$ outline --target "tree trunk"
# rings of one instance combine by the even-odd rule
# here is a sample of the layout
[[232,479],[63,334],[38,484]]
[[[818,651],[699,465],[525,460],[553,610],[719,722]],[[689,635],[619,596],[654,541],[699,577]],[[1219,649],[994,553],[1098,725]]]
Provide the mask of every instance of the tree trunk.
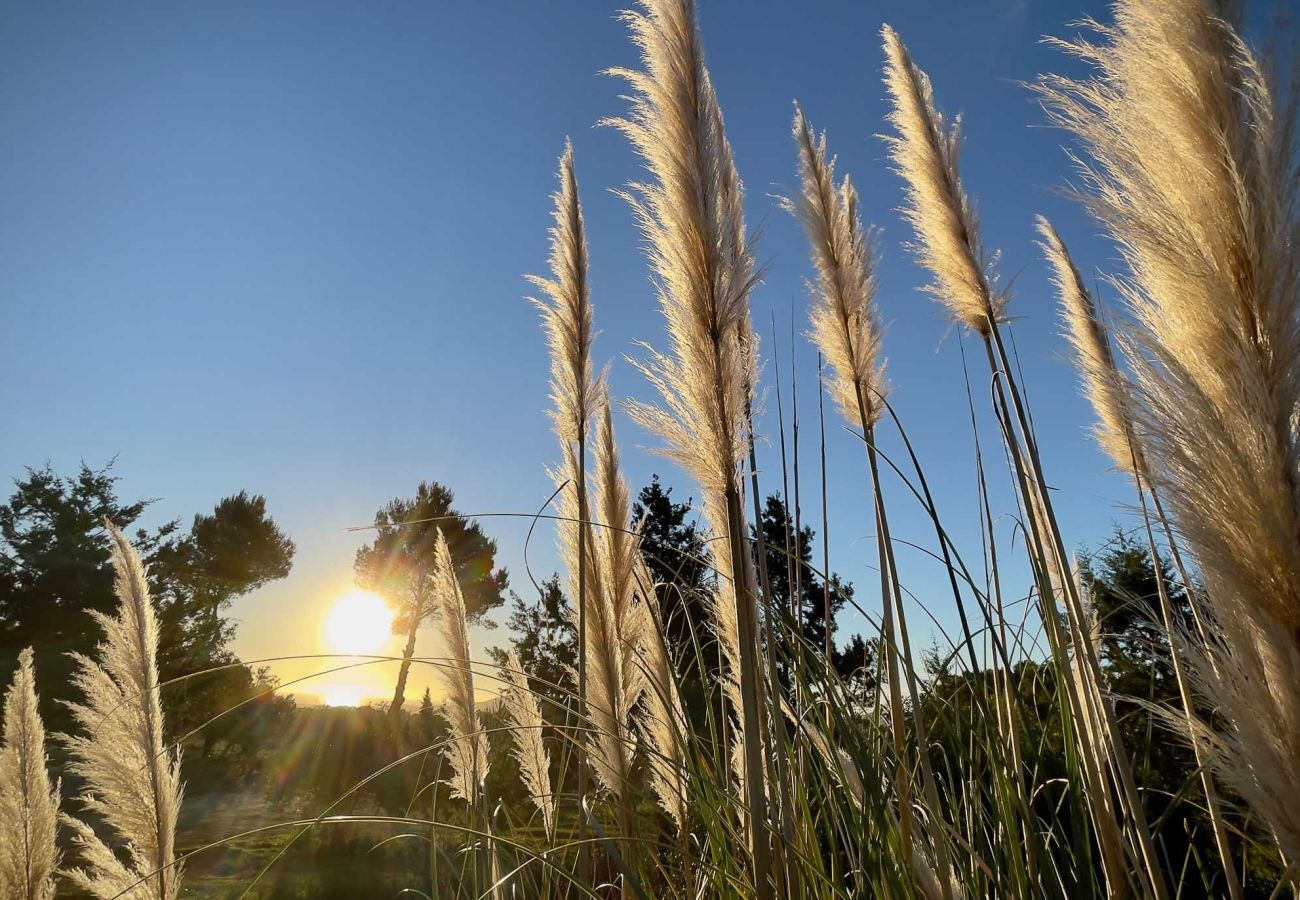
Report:
[[390,716],[395,716],[404,707],[404,695],[415,647],[416,637],[420,622],[420,616],[412,616],[408,630],[407,641],[403,653],[403,657],[399,670],[394,696],[388,712]]

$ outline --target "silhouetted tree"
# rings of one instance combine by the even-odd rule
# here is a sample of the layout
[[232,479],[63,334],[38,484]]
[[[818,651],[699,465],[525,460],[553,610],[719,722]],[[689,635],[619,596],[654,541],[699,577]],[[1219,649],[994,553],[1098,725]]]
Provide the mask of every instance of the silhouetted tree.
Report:
[[707,640],[707,594],[712,582],[709,551],[696,523],[691,520],[692,507],[690,501],[679,503],[671,499],[672,488],[665,488],[655,474],[650,484],[642,488],[633,506],[633,520],[640,529],[642,551],[655,583],[668,645],[677,654],[693,654],[692,633],[701,641]]
[[356,578],[362,586],[380,593],[396,606],[397,614],[393,623],[394,633],[407,635],[390,713],[395,715],[402,707],[418,629],[430,621],[432,614],[430,587],[435,568],[434,551],[437,531],[441,530],[447,540],[470,621],[483,621],[484,614],[502,604],[509,580],[505,569],[495,569],[496,542],[485,535],[479,526],[454,509],[451,490],[436,482],[421,482],[413,499],[396,498],[375,514],[376,537],[357,552],[355,563]]
[[[829,591],[831,618],[829,624],[826,619],[826,582],[816,573],[812,560],[812,549],[816,531],[803,524],[796,535],[793,519],[779,495],[770,495],[762,511],[761,527],[766,549],[768,576],[774,600],[782,605],[782,611],[791,616],[798,614],[804,639],[815,647],[824,647],[828,626],[833,639],[835,630],[835,615],[853,595],[853,586],[831,573]],[[751,532],[757,553],[757,530],[751,525]],[[797,605],[791,602],[797,588]]]
[[[512,607],[506,625],[514,637],[513,642],[522,670],[528,674],[531,691],[548,701],[541,704],[543,714],[549,722],[558,723],[564,718],[564,710],[569,707],[569,696],[576,687],[573,681],[577,657],[577,633],[569,600],[561,589],[559,575],[555,575],[541,584],[541,592],[536,601],[528,602],[512,591]],[[508,660],[504,650],[494,647],[490,653],[496,665],[505,666]]]
[[[83,464],[75,476],[61,477],[49,466],[27,469],[25,478],[15,481],[15,491],[0,509],[0,631],[7,649],[31,645],[82,647],[94,640],[92,622],[81,613],[91,609],[106,612],[113,607],[113,576],[108,546],[102,524],[105,517],[124,529],[137,520],[150,501],[123,504],[118,500],[110,464],[97,471]],[[147,558],[176,527],[174,522],[153,534],[140,530],[134,537],[142,557]]]
[[[148,559],[151,587],[157,607],[160,636],[158,660],[164,678],[186,678],[167,689],[170,697],[168,725],[178,736],[202,725],[215,713],[265,690],[226,648],[235,630],[222,614],[232,601],[268,583],[288,576],[295,548],[266,512],[265,498],[242,491],[219,502],[211,514],[196,514],[188,534],[160,542]],[[213,728],[228,737],[247,716],[237,714]],[[205,754],[214,741],[206,736],[202,744]],[[187,677],[211,671],[197,678]]]
[[879,644],[878,638],[866,638],[862,635],[856,634],[845,643],[843,648],[835,648],[833,666],[837,674],[854,696],[863,702],[869,702],[877,682],[877,667]]
[[[0,670],[6,678],[21,647],[35,647],[43,711],[54,728],[66,727],[68,720],[61,702],[70,698],[68,651],[91,653],[101,633],[86,611],[110,611],[115,605],[108,540],[102,524],[105,517],[124,529],[135,523],[151,501],[120,502],[110,464],[98,470],[82,464],[75,476],[60,476],[49,466],[27,469],[8,501],[0,506]],[[146,565],[159,614],[159,666],[169,729],[173,737],[185,735],[216,715],[266,688],[265,680],[242,665],[227,649],[234,629],[222,614],[232,600],[289,572],[294,548],[267,514],[264,498],[241,492],[218,503],[211,515],[198,515],[185,535],[175,520],[150,531],[138,529],[132,537]],[[214,736],[199,745],[210,750],[218,739],[233,747],[252,744],[233,740],[237,729],[250,730],[249,712],[269,708],[263,703],[212,725]]]

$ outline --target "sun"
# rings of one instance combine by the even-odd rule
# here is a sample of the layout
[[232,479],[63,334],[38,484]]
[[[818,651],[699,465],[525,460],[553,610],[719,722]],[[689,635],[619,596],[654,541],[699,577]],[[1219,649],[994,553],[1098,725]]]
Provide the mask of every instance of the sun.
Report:
[[322,692],[322,700],[325,705],[331,707],[355,707],[360,706],[365,698],[364,688],[353,685],[339,685],[325,688]]
[[390,637],[394,614],[382,598],[372,592],[361,590],[354,590],[335,601],[324,622],[324,639],[330,649],[341,653],[363,655],[377,653]]

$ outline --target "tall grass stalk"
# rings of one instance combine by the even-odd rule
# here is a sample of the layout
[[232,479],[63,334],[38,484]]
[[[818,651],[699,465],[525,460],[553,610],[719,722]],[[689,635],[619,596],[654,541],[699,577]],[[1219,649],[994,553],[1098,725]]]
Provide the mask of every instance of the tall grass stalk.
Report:
[[[588,677],[587,650],[588,568],[591,556],[586,454],[590,424],[596,408],[598,389],[591,358],[594,329],[588,277],[588,250],[571,143],[567,141],[559,165],[560,188],[553,196],[555,225],[550,229],[550,278],[533,276],[530,280],[542,290],[548,300],[535,302],[541,313],[550,351],[552,420],[562,448],[563,467],[558,473],[563,491],[560,508],[571,510],[560,528],[561,543],[570,567],[572,592],[577,601],[578,667],[577,713],[580,720],[584,717]],[[578,802],[585,807],[587,793],[586,741],[579,736],[569,743],[577,749]],[[581,810],[578,817],[580,867],[587,876],[591,870],[590,847],[585,841],[587,821]]]
[[[614,800],[618,816],[617,837],[624,841],[618,848],[625,860],[631,864],[633,831],[634,749],[631,716],[647,688],[646,674],[636,656],[645,639],[640,630],[649,622],[637,609],[642,589],[637,577],[641,562],[635,535],[629,528],[631,521],[629,489],[621,473],[608,398],[602,397],[598,404],[593,497],[602,526],[597,537],[586,645],[589,669],[587,707],[593,731],[590,759],[593,771]],[[631,897],[630,873],[624,873],[623,896]]]
[[[900,808],[905,852],[911,850],[912,835],[909,772],[904,758],[903,735],[905,710],[901,695],[897,647],[901,643],[904,658],[903,679],[907,683],[925,796],[933,816],[942,809],[930,760],[922,704],[914,673],[909,636],[880,479],[874,432],[888,391],[881,354],[881,328],[874,302],[876,254],[872,235],[861,224],[856,190],[847,176],[836,185],[833,160],[827,158],[825,136],[818,139],[798,109],[793,123],[803,190],[786,202],[803,224],[811,242],[813,263],[818,275],[812,318],[812,337],[832,368],[831,392],[843,415],[861,428],[866,442],[877,531],[884,628],[884,649],[889,659],[889,677]],[[952,878],[946,838],[938,825],[931,835],[938,872],[938,886],[944,899],[952,897]]]
[[1133,325],[1120,335],[1120,346],[1136,381],[1132,419],[1150,475],[1204,578],[1205,590],[1197,594],[1214,633],[1208,643],[1186,641],[1197,686],[1227,726],[1201,726],[1199,736],[1220,774],[1266,821],[1287,861],[1300,860],[1300,812],[1290,799],[1300,794],[1300,497],[1300,455],[1293,416],[1300,398],[1300,264],[1295,249],[1299,225],[1293,105],[1280,102],[1261,66],[1238,36],[1236,7],[1200,0],[1147,4],[1123,0],[1115,5],[1115,25],[1098,28],[1098,39],[1059,44],[1094,69],[1090,80],[1046,77],[1040,87],[1053,119],[1079,137],[1086,150],[1087,204],[1122,252],[1128,275],[1116,283]]
[[[1084,608],[1057,523],[1032,426],[1000,329],[1007,296],[997,289],[992,266],[981,245],[977,219],[958,175],[959,122],[947,123],[936,110],[929,80],[912,60],[898,35],[886,25],[882,31],[887,58],[885,82],[894,105],[889,118],[898,134],[890,139],[891,156],[908,186],[906,216],[918,232],[917,256],[935,278],[931,290],[952,312],[955,318],[982,338],[992,378],[996,405],[1024,510],[1026,531],[1039,584],[1040,614],[1063,685],[1085,678],[1092,686],[1101,684],[1100,664],[1089,643],[1080,637],[1087,632]],[[1096,778],[1093,794],[1107,790],[1095,761],[1109,757],[1121,800],[1120,811],[1130,824],[1123,830],[1130,840],[1143,890],[1162,899],[1167,893],[1144,811],[1110,707],[1086,709],[1082,705],[1090,689],[1077,683],[1066,693],[1075,719],[1074,737],[1081,742],[1080,759]],[[1058,633],[1057,604],[1049,599],[1060,599],[1072,641]],[[1113,828],[1109,816],[1093,816],[1094,826],[1107,832]],[[1094,810],[1109,806],[1101,796],[1087,798]],[[1097,715],[1097,729],[1090,729],[1085,718]],[[1079,666],[1070,665],[1069,650],[1076,652]]]
[[[1126,410],[1133,391],[1116,364],[1109,338],[1096,303],[1088,291],[1062,239],[1048,220],[1039,216],[1038,227],[1061,302],[1062,315],[1087,396],[1099,420],[1093,436],[1120,468],[1132,476],[1138,494],[1148,547],[1156,580],[1162,626],[1172,649],[1179,645],[1181,636],[1174,615],[1147,506],[1146,495],[1151,488],[1144,455],[1132,431],[1131,416]],[[1207,768],[1204,749],[1196,738],[1193,697],[1180,652],[1170,652],[1170,661],[1182,708],[1183,726],[1188,730],[1211,825],[1229,895],[1235,900],[1241,897],[1241,888],[1233,871],[1228,832],[1211,772]],[[1191,583],[1185,583],[1186,590],[1192,591]]]
[[54,896],[60,856],[57,840],[60,794],[60,785],[51,783],[47,767],[44,726],[38,708],[32,650],[28,647],[20,653],[14,678],[3,699],[3,741],[0,745],[0,896],[17,900],[49,900]]
[[649,757],[650,781],[660,804],[669,815],[678,834],[683,840],[688,837],[689,817],[686,763],[686,748],[689,737],[688,725],[675,670],[664,636],[664,624],[653,581],[643,558],[637,561],[637,583],[640,588],[642,601],[633,612],[645,619],[637,630],[642,642],[638,650],[646,684],[644,701],[646,710],[640,724],[650,749]]
[[175,859],[175,830],[182,799],[179,753],[166,748],[156,660],[158,629],[143,564],[129,540],[112,523],[104,523],[109,533],[118,607],[116,614],[90,613],[106,633],[97,650],[98,661],[73,653],[78,669],[73,679],[86,701],[68,705],[80,734],[64,737],[70,758],[68,770],[83,780],[86,790],[79,799],[86,810],[108,827],[128,847],[128,862],[123,863],[109,845],[80,820],[64,817],[82,865],[65,871],[68,880],[91,896],[107,900],[126,894],[154,900],[172,900],[180,893],[182,867]]
[[670,353],[652,351],[641,369],[661,394],[663,406],[635,404],[630,409],[641,424],[667,440],[666,454],[697,478],[705,497],[705,515],[721,543],[714,559],[718,574],[715,609],[718,637],[726,658],[726,689],[739,725],[741,767],[755,895],[762,900],[773,896],[766,762],[772,751],[759,646],[754,576],[748,546],[740,469],[746,446],[745,406],[752,393],[754,356],[746,351],[750,336],[748,296],[757,276],[741,210],[742,193],[717,101],[704,61],[691,0],[650,0],[623,16],[642,55],[643,71],[615,69],[633,88],[629,115],[614,122],[645,160],[652,180],[634,185],[627,194],[648,244],[651,264],[658,280],[660,305],[667,321]]

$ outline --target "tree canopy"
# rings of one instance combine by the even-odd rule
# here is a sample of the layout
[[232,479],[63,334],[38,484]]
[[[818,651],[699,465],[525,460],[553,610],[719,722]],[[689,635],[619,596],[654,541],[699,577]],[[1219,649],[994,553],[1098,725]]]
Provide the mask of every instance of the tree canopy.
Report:
[[[83,463],[74,475],[62,476],[48,465],[25,470],[8,501],[0,505],[0,670],[6,679],[21,648],[34,647],[44,715],[57,728],[68,724],[61,701],[70,699],[68,651],[89,653],[100,639],[100,629],[86,612],[111,610],[115,603],[105,518],[124,530],[137,522],[152,500],[121,501],[111,463],[96,470]],[[158,613],[160,678],[166,683],[162,697],[172,735],[184,735],[222,711],[273,684],[266,673],[250,673],[227,648],[235,630],[223,613],[234,599],[289,573],[295,547],[268,515],[264,498],[243,491],[219,501],[210,514],[197,514],[186,533],[174,519],[151,530],[139,527],[132,537],[146,565]],[[232,716],[218,728],[229,736],[244,718]]]
[[375,512],[375,539],[358,550],[354,565],[358,583],[390,600],[396,611],[392,631],[407,636],[390,711],[394,715],[403,707],[418,629],[432,620],[434,613],[431,590],[436,569],[435,549],[438,532],[444,534],[464,599],[468,621],[482,622],[486,613],[502,604],[508,585],[507,570],[495,568],[496,542],[484,533],[479,524],[453,509],[453,491],[437,482],[420,482],[413,498],[396,498]]

